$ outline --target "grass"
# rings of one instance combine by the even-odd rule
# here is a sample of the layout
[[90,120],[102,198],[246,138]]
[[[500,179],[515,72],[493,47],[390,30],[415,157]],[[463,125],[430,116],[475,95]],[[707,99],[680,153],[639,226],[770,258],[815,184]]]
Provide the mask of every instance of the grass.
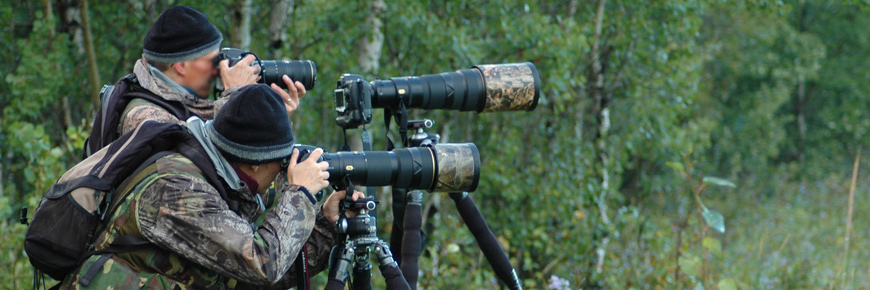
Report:
[[[720,190],[705,197],[706,206],[721,212],[725,216],[726,230],[724,234],[713,233],[696,218],[690,219],[690,224],[683,233],[682,254],[688,256],[700,257],[702,266],[700,277],[689,277],[681,269],[674,253],[675,233],[673,206],[660,202],[652,202],[642,207],[640,215],[620,215],[620,241],[613,244],[609,254],[610,265],[606,271],[608,286],[617,289],[692,289],[703,280],[705,289],[718,289],[717,280],[732,278],[740,289],[870,289],[870,230],[867,223],[870,218],[870,180],[863,180],[857,174],[850,199],[851,171],[831,173],[827,179],[811,183],[787,182],[785,177],[774,195],[767,196],[751,192],[752,184],[740,186],[735,190]],[[717,256],[701,244],[704,237],[713,237],[721,241],[722,254]],[[674,275],[674,271],[681,271],[680,276]]]

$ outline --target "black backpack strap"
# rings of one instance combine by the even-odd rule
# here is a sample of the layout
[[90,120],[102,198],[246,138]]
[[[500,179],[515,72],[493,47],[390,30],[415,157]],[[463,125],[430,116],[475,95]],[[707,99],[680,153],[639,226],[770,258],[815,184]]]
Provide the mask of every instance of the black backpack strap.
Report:
[[95,261],[93,265],[84,276],[79,278],[79,283],[87,287],[96,274],[101,271],[104,263],[114,255],[108,254],[102,256],[96,261]]
[[[107,248],[100,250],[89,251],[80,259],[79,264],[81,264],[90,257],[96,255],[102,255],[91,266],[85,274],[85,275],[79,278],[79,283],[87,287],[95,276],[100,272],[106,261],[116,254],[121,253],[126,253],[144,249],[152,246],[152,243],[145,239],[139,237],[128,235],[117,236]],[[108,194],[105,201],[109,208],[104,211],[103,220],[103,225],[97,233],[104,231],[108,225],[104,222],[106,217],[111,217],[117,210],[118,206],[115,202],[130,194],[130,192],[123,192],[120,197],[113,196],[120,190],[124,189],[132,183],[134,184],[139,182],[151,173],[140,175],[150,167],[155,173],[157,168],[151,167],[157,160],[173,153],[170,151],[161,151],[151,156],[144,162],[122,183]]]
[[152,243],[145,239],[129,235],[124,235],[116,238],[114,242],[107,248],[102,250],[89,252],[86,257],[97,255],[101,257],[97,259],[83,276],[79,277],[79,283],[86,287],[87,287],[96,275],[101,272],[106,261],[107,261],[116,254],[131,252],[148,248],[152,246]]
[[175,138],[178,143],[175,149],[178,153],[192,161],[202,172],[207,182],[213,185],[223,200],[227,202],[230,210],[234,211],[238,211],[238,202],[229,198],[226,182],[217,173],[217,171],[208,154],[196,138],[191,135],[187,132],[179,132]]
[[[137,78],[132,74],[131,74],[121,80],[127,83],[126,84],[128,88],[127,92],[123,96],[127,103],[135,98],[138,98],[146,100],[159,106],[180,120],[185,120],[191,116],[191,114],[187,107],[180,101],[167,100],[146,89],[140,85]],[[121,112],[123,112],[124,108],[120,108]]]
[[107,260],[116,254],[131,252],[148,248],[152,246],[152,243],[145,239],[129,235],[124,235],[116,238],[114,242],[107,248],[99,251],[90,252],[88,256],[101,255],[91,266],[85,274],[85,275],[79,278],[79,283],[87,287],[95,276],[102,271],[103,266]]
[[[124,97],[128,99],[127,104],[134,99],[142,99],[160,107],[165,110],[178,119],[183,121],[192,116],[188,108],[184,104],[179,101],[171,100],[167,100],[154,94],[149,91],[143,89],[140,91],[132,91],[125,94]],[[123,111],[126,107],[121,109],[120,112],[123,113]]]
[[90,134],[85,142],[82,159],[86,158],[120,137],[117,131],[118,126],[122,122],[121,117],[128,104],[134,99],[143,99],[165,110],[180,120],[185,120],[193,115],[184,104],[179,101],[174,101],[166,100],[141,86],[136,78],[132,73],[119,80],[114,86],[105,86],[101,92],[101,99],[98,111],[94,117]]

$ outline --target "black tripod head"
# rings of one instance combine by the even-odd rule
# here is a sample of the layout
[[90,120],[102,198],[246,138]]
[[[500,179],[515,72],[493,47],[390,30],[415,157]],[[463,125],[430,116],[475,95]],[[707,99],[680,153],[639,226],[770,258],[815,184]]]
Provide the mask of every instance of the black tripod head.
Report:
[[[342,212],[347,209],[359,209],[360,213],[352,217],[347,217],[342,213],[336,224],[336,230],[339,235],[347,237],[345,243],[340,247],[334,247],[330,259],[329,281],[325,289],[344,289],[345,280],[352,277],[353,289],[371,289],[371,265],[369,261],[369,251],[373,249],[380,264],[380,268],[390,289],[411,289],[399,271],[398,264],[393,257],[388,245],[377,237],[377,219],[367,213],[370,211],[375,210],[379,201],[369,197],[353,201],[348,198],[342,201]],[[353,192],[351,187],[347,192]]]
[[408,138],[407,146],[412,147],[419,147],[433,145],[438,143],[440,139],[440,134],[429,134],[424,130],[430,128],[434,125],[434,121],[427,119],[423,120],[412,120],[407,122],[406,127],[409,130],[413,130],[413,132]]
[[377,228],[377,218],[369,215],[367,211],[375,210],[379,202],[369,197],[369,198],[360,199],[355,201],[350,201],[346,200],[342,201],[346,209],[359,209],[360,213],[353,217],[347,218],[348,217],[340,218],[336,223],[336,229],[339,234],[347,235],[349,240],[356,240],[368,238],[376,238]]

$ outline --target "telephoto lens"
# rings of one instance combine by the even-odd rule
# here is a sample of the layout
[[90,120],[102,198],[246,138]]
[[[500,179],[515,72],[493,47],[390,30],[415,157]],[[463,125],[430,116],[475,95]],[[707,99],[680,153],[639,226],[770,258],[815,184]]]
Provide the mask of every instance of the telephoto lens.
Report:
[[520,111],[531,111],[535,109],[540,95],[540,78],[534,63],[520,63],[485,65],[477,65],[470,69],[465,69],[452,72],[418,76],[401,77],[372,82],[373,91],[371,103],[373,108],[391,108],[402,102],[407,108],[438,109],[485,112]]
[[314,62],[309,60],[285,60],[281,61],[273,60],[261,60],[261,74],[260,83],[270,84],[274,83],[283,89],[287,89],[287,85],[282,79],[282,75],[288,75],[294,81],[298,81],[302,83],[306,90],[310,90],[314,88],[316,80],[316,66]]
[[219,54],[215,59],[215,65],[226,58],[229,62],[228,66],[233,66],[243,58],[249,54],[254,55],[257,59],[250,65],[260,65],[260,77],[257,83],[263,83],[269,85],[273,83],[284,89],[288,89],[287,85],[282,79],[283,75],[287,75],[292,80],[301,82],[307,91],[314,88],[316,80],[316,66],[314,62],[309,60],[261,60],[254,53],[234,48],[222,48]]
[[372,122],[372,108],[399,109],[407,109],[416,108],[433,110],[438,109],[483,112],[532,111],[537,106],[541,89],[541,79],[534,64],[528,62],[488,65],[476,65],[471,68],[451,72],[418,76],[398,77],[387,80],[378,80],[366,83],[361,75],[345,74],[340,78],[334,91],[336,116],[336,124],[343,128],[351,128]]
[[[443,143],[431,146],[404,148],[387,151],[377,151],[324,153],[320,160],[328,162],[329,182],[334,185],[341,184],[347,177],[354,185],[371,186],[391,186],[413,190],[427,190],[435,192],[450,192],[465,191],[470,192],[475,191],[479,181],[481,161],[478,149],[473,143]],[[298,144],[294,146],[300,151],[300,162],[306,158],[308,154],[314,150],[313,146]]]

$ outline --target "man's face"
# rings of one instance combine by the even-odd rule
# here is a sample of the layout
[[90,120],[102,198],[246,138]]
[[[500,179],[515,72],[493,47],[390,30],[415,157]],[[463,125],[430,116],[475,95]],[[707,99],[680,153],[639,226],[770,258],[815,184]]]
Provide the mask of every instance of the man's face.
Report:
[[212,85],[215,78],[218,74],[218,70],[214,63],[214,60],[217,56],[219,52],[217,49],[212,52],[199,58],[185,62],[185,73],[182,78],[182,81],[178,83],[195,91],[200,96],[208,96]]
[[259,188],[255,190],[259,193],[264,194],[271,185],[272,181],[275,180],[282,169],[279,162],[273,162],[260,165],[259,171],[263,173],[257,174],[253,177],[259,182]]

